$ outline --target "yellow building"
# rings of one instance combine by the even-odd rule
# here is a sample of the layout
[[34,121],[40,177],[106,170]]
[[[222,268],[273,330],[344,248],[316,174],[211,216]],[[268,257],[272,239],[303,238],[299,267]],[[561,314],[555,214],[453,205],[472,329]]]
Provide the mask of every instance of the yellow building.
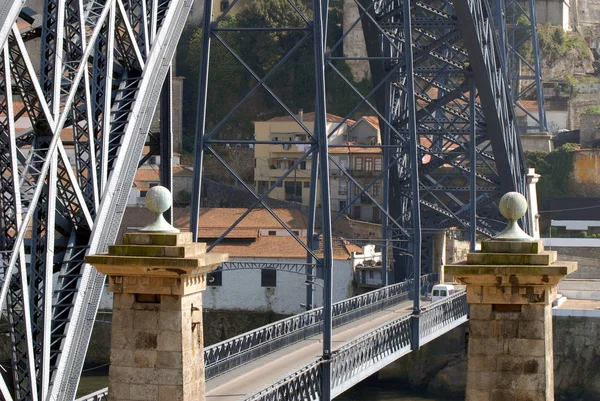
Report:
[[[283,116],[264,121],[255,122],[255,140],[260,141],[273,141],[279,143],[273,144],[256,144],[255,149],[255,190],[260,194],[264,193],[294,166],[296,162],[310,150],[310,145],[296,142],[307,142],[310,137],[291,116]],[[289,173],[285,178],[268,196],[277,199],[292,201],[308,206],[310,190],[310,173],[313,159],[309,156]],[[329,145],[341,145],[348,141],[348,129],[354,122],[335,115],[327,114],[327,128],[330,135]],[[314,113],[300,113],[295,117],[305,125],[309,132],[313,132],[314,126]]]

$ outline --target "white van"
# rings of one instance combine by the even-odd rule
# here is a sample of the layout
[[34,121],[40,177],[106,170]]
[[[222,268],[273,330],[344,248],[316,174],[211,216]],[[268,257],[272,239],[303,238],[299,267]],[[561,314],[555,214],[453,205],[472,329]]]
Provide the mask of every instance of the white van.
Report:
[[432,302],[442,299],[456,293],[456,288],[452,285],[442,284],[438,284],[433,286],[431,294],[431,298]]

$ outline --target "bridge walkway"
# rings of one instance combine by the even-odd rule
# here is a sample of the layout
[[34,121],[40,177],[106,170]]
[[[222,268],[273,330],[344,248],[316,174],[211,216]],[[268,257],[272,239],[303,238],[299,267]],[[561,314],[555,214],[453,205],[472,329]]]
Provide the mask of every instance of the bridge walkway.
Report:
[[[309,338],[257,359],[219,376],[207,381],[207,400],[232,401],[243,400],[271,384],[278,382],[282,377],[299,370],[322,355],[322,334],[318,334]],[[334,351],[358,337],[370,332],[403,316],[411,315],[413,302],[409,300],[389,307],[334,329],[333,334]],[[423,306],[427,305],[428,301],[423,301]]]

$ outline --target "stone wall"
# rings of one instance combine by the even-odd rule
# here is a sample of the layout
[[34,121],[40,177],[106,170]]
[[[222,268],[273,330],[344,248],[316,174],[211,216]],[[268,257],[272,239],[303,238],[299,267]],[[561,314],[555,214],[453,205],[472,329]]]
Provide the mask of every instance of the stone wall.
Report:
[[584,149],[574,153],[573,164],[573,170],[570,175],[569,179],[568,188],[570,196],[575,197],[600,197],[600,149]]
[[[557,401],[600,401],[600,338],[597,334],[600,330],[600,318],[580,317],[555,317],[553,319],[553,331],[555,396]],[[465,348],[468,337],[468,322],[412,353],[394,362],[379,372],[379,381],[400,383],[406,388],[444,397],[464,397],[467,361]]]
[[591,106],[595,106],[599,104],[599,96],[596,92],[595,94],[580,94],[576,96],[571,98],[568,105],[568,130],[575,130],[580,129],[580,122],[582,117],[585,113],[586,109]]
[[[347,35],[344,39],[343,44],[343,52],[345,57],[366,57],[367,54],[365,41],[361,21]],[[359,10],[354,0],[345,0],[343,6],[343,31],[347,32],[360,16]],[[355,82],[370,78],[370,69],[368,60],[348,60],[347,63],[351,70]]]
[[[584,147],[592,147],[594,144],[594,142],[600,139],[600,114],[583,114],[581,118],[580,125],[580,144]],[[597,102],[600,103],[600,98]]]
[[[570,279],[600,279],[600,248],[594,247],[553,247],[550,249],[558,251],[558,260],[569,260],[578,262],[578,270],[572,273],[567,277]],[[551,248],[547,247],[545,248],[549,249]]]

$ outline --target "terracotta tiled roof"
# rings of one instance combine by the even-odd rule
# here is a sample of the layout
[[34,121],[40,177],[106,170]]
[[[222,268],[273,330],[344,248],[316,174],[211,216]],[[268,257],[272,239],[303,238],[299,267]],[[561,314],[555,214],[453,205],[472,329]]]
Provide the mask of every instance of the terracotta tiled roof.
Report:
[[362,118],[372,126],[376,129],[378,130],[380,129],[378,117],[374,116],[363,116]]
[[[288,236],[266,236],[264,237],[259,237],[254,241],[250,241],[236,244],[228,243],[221,243],[215,246],[211,252],[222,253],[228,253],[230,257],[281,258],[305,259],[307,253],[304,247],[298,243],[295,238]],[[351,254],[345,247],[337,246],[333,250],[333,258],[337,260],[347,260],[351,258]],[[321,256],[321,251],[316,251],[317,256]],[[300,237],[305,243],[306,237]]]
[[379,148],[361,147],[360,145],[356,146],[352,145],[353,144],[348,144],[348,146],[342,147],[333,147],[329,149],[329,153],[336,154],[362,154],[366,153],[371,154],[381,154],[383,149]]
[[[259,209],[250,213],[227,237],[243,240],[236,243],[226,241],[215,246],[211,252],[227,253],[232,257],[282,258],[306,259],[306,249],[290,236],[259,236],[259,228],[279,227],[277,222],[263,209]],[[199,224],[199,238],[217,238],[234,222],[245,209],[213,208],[215,209],[202,209]],[[144,226],[153,220],[153,213],[143,207],[128,207],[124,214],[119,236],[119,241],[127,230],[136,229]],[[352,252],[362,252],[362,248],[356,246],[337,236],[334,240],[334,260],[349,260]],[[274,209],[278,216],[288,223],[292,228],[305,228],[306,224],[302,213],[295,209]],[[174,207],[173,212],[175,222],[174,226],[182,230],[188,230],[190,209]],[[300,240],[305,242],[307,238],[300,236]],[[321,255],[321,251],[317,251],[317,256]],[[304,221],[300,224],[296,224],[300,220]],[[207,223],[215,224],[211,227]]]
[[134,177],[134,182],[138,183],[139,182],[160,181],[160,178],[159,173],[157,170],[144,168],[145,169],[138,169],[136,172],[135,179]]
[[193,176],[193,171],[188,168],[181,165],[176,165],[178,166],[173,167],[173,176],[185,177],[192,176]]
[[[199,220],[199,228],[226,228],[231,226],[242,214],[246,212],[246,208],[212,208],[208,209],[201,209]],[[272,215],[265,209],[255,209],[246,216],[235,228],[254,228],[258,229],[279,228],[283,228]],[[291,228],[296,229],[303,229],[307,228],[307,217],[298,209],[293,209],[277,208],[273,210],[279,218]],[[176,219],[176,226],[188,227],[189,223],[189,214],[180,219]]]
[[[327,113],[326,115],[327,119],[327,122],[337,123],[341,123],[345,119],[339,116]],[[288,116],[281,116],[272,118],[267,122],[290,122],[294,121],[291,116],[287,115]],[[314,111],[309,113],[304,113],[302,119],[304,121],[314,121],[315,115]],[[348,119],[347,118],[346,123],[348,126],[352,126],[356,121]],[[300,121],[300,115],[298,114],[296,116]]]
[[[226,238],[244,238],[253,239],[258,238],[259,234],[259,230],[256,228],[235,228],[227,234]],[[198,233],[198,238],[202,238],[209,239],[211,238],[216,239],[220,237],[228,228],[199,228]]]

